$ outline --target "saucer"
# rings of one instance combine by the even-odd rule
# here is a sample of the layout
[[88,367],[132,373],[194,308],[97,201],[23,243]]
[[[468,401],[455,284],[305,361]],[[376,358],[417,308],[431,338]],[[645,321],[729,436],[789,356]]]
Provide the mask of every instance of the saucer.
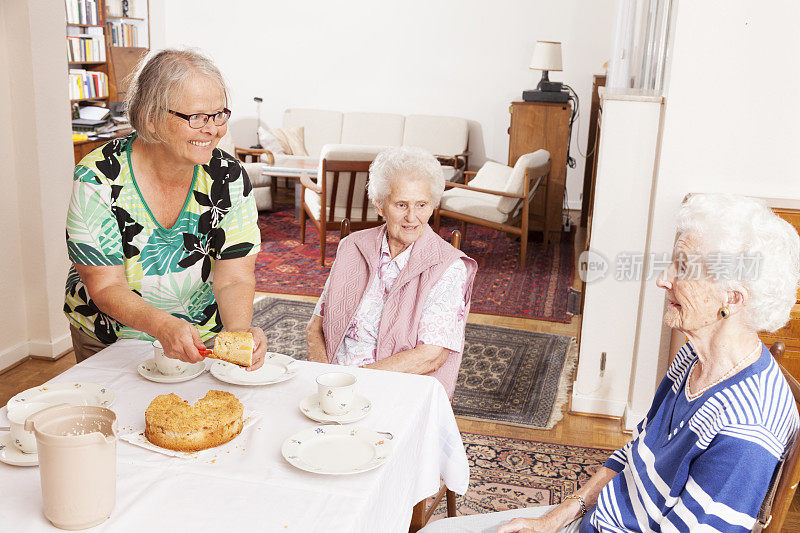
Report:
[[175,375],[164,375],[157,369],[154,358],[151,358],[138,365],[137,369],[140,375],[146,379],[159,383],[176,383],[190,380],[202,374],[205,369],[205,361],[202,361],[188,365],[183,371]]
[[224,382],[236,385],[253,386],[274,384],[291,379],[298,373],[299,366],[293,358],[287,355],[267,351],[262,367],[257,370],[249,371],[237,365],[221,361],[214,361],[210,369],[212,376]]
[[38,453],[27,454],[22,452],[11,443],[10,434],[9,432],[0,432],[0,461],[10,465],[19,466],[38,466]]
[[305,398],[301,401],[299,406],[304,415],[313,420],[319,422],[335,422],[345,424],[355,422],[365,417],[371,411],[371,402],[364,396],[357,394],[354,395],[354,402],[352,408],[348,413],[341,415],[331,415],[324,412],[320,405],[317,392]]

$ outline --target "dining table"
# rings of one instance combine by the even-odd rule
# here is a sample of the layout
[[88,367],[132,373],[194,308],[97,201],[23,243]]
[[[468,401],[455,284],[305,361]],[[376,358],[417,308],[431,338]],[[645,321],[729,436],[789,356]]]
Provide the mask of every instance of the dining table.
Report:
[[[293,378],[269,385],[236,385],[220,381],[208,371],[214,360],[205,360],[206,370],[191,380],[177,383],[159,383],[143,378],[136,368],[153,356],[153,344],[139,340],[120,340],[46,383],[95,383],[113,392],[112,410],[116,413],[119,435],[144,430],[144,411],[156,396],[173,392],[191,404],[211,390],[229,391],[239,399],[247,412],[258,413],[254,423],[225,445],[181,457],[170,456],[117,439],[116,504],[109,518],[91,531],[207,531],[344,532],[407,532],[414,505],[439,491],[442,480],[450,490],[464,495],[469,483],[469,468],[464,448],[447,393],[434,377],[302,361],[297,360]],[[348,425],[391,434],[391,456],[377,468],[361,473],[331,475],[304,471],[287,462],[280,449],[289,436],[320,425],[302,413],[299,404],[317,391],[316,377],[335,370],[350,373],[356,378],[356,392],[369,400],[371,407],[366,417]],[[0,464],[0,530],[19,532],[55,531],[43,513],[39,468]],[[5,406],[0,411],[0,425],[8,425]]]

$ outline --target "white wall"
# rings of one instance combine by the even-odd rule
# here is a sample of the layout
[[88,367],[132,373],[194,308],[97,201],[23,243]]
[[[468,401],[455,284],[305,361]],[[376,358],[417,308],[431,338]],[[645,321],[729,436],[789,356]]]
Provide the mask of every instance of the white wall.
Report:
[[[224,12],[217,0],[151,0],[151,22],[164,28],[163,41],[158,27],[152,31],[152,48],[187,45],[201,47],[215,60],[232,87],[232,130],[238,145],[254,144],[256,107],[252,96],[263,96],[262,121],[271,127],[280,127],[283,110],[292,106],[354,111],[374,111],[452,115],[472,120],[470,135],[471,166],[478,166],[487,158],[506,164],[508,152],[509,102],[521,99],[521,90],[534,88],[541,72],[527,69],[535,40],[562,40],[564,72],[551,72],[551,80],[568,82],[577,91],[582,102],[579,145],[585,154],[592,74],[601,73],[609,56],[614,0],[591,1],[571,0],[556,2],[521,0],[498,2],[449,0],[393,2],[349,1],[266,2],[259,0],[228,2]],[[578,162],[577,168],[568,170],[567,187],[571,208],[580,208],[584,161],[573,143],[572,154]]]
[[[8,58],[9,54],[7,38],[0,38],[0,158],[7,170],[0,172],[0,186],[4,192],[3,204],[0,213],[0,253],[0,291],[6,304],[0,307],[0,370],[9,363],[27,355],[26,306],[25,295],[21,281],[23,277],[22,244],[20,233],[20,213],[17,189],[16,160],[16,142],[11,121],[12,110],[11,93],[11,80]],[[8,34],[9,4],[0,2],[0,37]]]
[[47,356],[56,355],[69,347],[68,325],[62,311],[64,285],[68,266],[64,236],[64,226],[71,185],[73,161],[69,119],[69,103],[66,80],[67,68],[64,58],[65,27],[63,10],[54,10],[49,0],[28,0],[3,3],[3,32],[0,36],[5,66],[0,81],[0,95],[5,94],[3,113],[7,118],[2,125],[2,137],[9,140],[2,149],[9,152],[3,179],[8,182],[3,201],[15,204],[1,216],[8,219],[11,230],[2,232],[3,253],[0,271],[9,276],[1,282],[13,285],[10,294],[2,293],[5,300],[0,312],[0,331],[14,329],[9,335],[0,337],[0,369],[29,354]]
[[[800,94],[800,67],[797,61],[787,60],[800,49],[800,3],[784,0],[772,0],[756,3],[745,0],[731,0],[721,9],[718,0],[693,0],[676,3],[675,31],[668,76],[660,144],[653,187],[652,207],[648,219],[640,222],[649,227],[646,251],[658,255],[671,252],[674,239],[675,217],[681,201],[689,192],[729,192],[752,196],[800,199],[800,172],[795,154],[800,143],[800,101],[794,95]],[[670,330],[663,328],[664,294],[652,280],[644,284],[641,297],[633,302],[610,296],[603,317],[614,317],[618,307],[639,308],[633,352],[619,355],[611,369],[624,373],[631,368],[626,409],[626,424],[630,427],[646,413],[657,385],[666,370]],[[596,401],[617,400],[620,395],[620,382],[614,381],[615,387],[600,388]],[[612,345],[619,331],[609,328],[606,341]],[[604,227],[596,227],[591,238],[598,238]],[[627,197],[621,193],[618,208],[624,207]],[[581,364],[585,362],[582,345]],[[759,85],[758,78],[768,82]]]
[[[800,142],[800,101],[794,96],[800,93],[800,63],[792,59],[800,49],[800,3],[789,0],[769,0],[756,3],[745,0],[730,0],[721,10],[718,2],[709,0],[678,3],[677,22],[666,102],[655,206],[652,215],[651,245],[654,251],[671,251],[674,238],[674,218],[683,196],[691,192],[729,192],[752,196],[800,199],[800,171],[796,156]],[[664,370],[668,354],[662,347],[662,339],[670,333],[661,324],[664,302],[664,293],[652,283],[645,288],[640,325],[639,348],[636,354],[634,382],[630,402],[632,411],[644,411]],[[766,85],[757,83],[758,79],[767,80]]]

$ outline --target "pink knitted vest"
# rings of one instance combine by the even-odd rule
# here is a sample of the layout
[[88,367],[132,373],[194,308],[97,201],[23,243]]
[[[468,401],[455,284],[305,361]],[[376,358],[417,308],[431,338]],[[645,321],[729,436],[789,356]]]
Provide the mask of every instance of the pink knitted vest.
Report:
[[[464,288],[464,300],[468,311],[477,263],[442,239],[427,224],[422,235],[414,244],[406,267],[402,270],[387,296],[382,315],[377,342],[377,361],[415,347],[418,343],[417,333],[425,299],[450,265],[459,257],[463,260],[469,276]],[[381,245],[386,229],[385,225],[353,233],[339,243],[336,259],[332,267],[323,321],[323,330],[328,358],[332,363],[336,352],[367,288],[378,271]],[[452,398],[461,361],[463,346],[461,351],[451,354],[442,366],[430,374],[440,380],[448,394]]]

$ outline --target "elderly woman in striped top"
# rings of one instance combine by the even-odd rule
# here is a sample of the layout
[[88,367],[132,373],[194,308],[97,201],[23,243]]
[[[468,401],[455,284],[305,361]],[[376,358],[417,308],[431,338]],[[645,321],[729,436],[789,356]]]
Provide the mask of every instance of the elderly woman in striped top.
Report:
[[[689,341],[680,349],[657,390],[651,407],[629,444],[616,451],[587,483],[557,506],[538,513],[538,518],[516,518],[498,528],[497,533],[553,531],[708,531],[745,532],[752,529],[779,459],[798,429],[798,414],[789,386],[767,348],[759,340],[757,331],[775,331],[785,325],[796,297],[800,267],[800,239],[794,229],[758,201],[732,195],[694,195],[681,208],[672,265],[663,272],[656,284],[665,290],[668,302],[664,324],[685,334]],[[757,263],[757,269],[736,269],[740,258]],[[501,524],[509,518],[497,516],[494,524]]]

